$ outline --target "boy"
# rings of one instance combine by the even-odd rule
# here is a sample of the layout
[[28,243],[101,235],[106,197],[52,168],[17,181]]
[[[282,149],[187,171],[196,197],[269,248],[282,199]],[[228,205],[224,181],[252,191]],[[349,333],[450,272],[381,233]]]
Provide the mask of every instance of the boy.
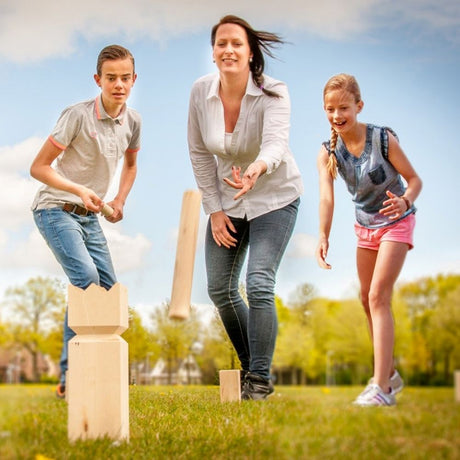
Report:
[[[99,223],[97,215],[104,206],[104,199],[116,170],[119,159],[124,156],[123,166],[117,196],[107,204],[113,208],[113,213],[105,219],[114,224],[123,218],[123,207],[135,179],[137,170],[137,153],[140,148],[141,119],[139,114],[125,105],[137,77],[132,53],[117,44],[103,48],[98,57],[97,72],[94,76],[95,82],[101,89],[101,94],[95,99],[79,103],[64,109],[54,129],[33,161],[30,172],[34,178],[44,183],[36,195],[32,207],[35,222],[40,232],[73,285],[85,290],[92,282],[109,290],[117,281],[106,240]],[[56,392],[59,398],[65,398],[65,382],[67,367],[67,343],[76,334],[68,327],[66,311],[64,326],[63,346],[60,364],[61,376]]]

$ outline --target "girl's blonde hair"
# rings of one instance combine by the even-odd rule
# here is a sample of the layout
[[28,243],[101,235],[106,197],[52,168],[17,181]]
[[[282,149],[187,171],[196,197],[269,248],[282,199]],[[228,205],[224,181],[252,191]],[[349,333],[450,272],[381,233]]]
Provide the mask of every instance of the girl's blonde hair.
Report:
[[[342,73],[330,78],[326,84],[323,91],[323,100],[328,92],[336,90],[343,90],[353,95],[356,103],[361,102],[361,95],[359,86],[354,76]],[[331,126],[330,148],[330,152],[327,165],[327,169],[332,178],[336,180],[337,174],[337,161],[335,152],[338,136],[337,132]]]

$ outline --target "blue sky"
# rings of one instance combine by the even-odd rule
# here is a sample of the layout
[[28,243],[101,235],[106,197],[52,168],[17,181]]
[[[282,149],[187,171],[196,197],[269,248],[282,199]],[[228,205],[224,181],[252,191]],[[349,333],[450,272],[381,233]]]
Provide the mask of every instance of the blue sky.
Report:
[[[337,298],[357,295],[352,201],[339,179],[336,185],[336,209],[330,243],[329,260],[334,269],[321,271],[314,260],[318,223],[318,184],[315,159],[322,141],[328,137],[329,127],[322,109],[322,89],[329,76],[343,71],[357,76],[365,105],[359,120],[390,126],[398,133],[402,146],[425,184],[418,203],[415,249],[410,252],[399,280],[410,281],[426,276],[460,271],[459,220],[455,203],[458,196],[458,132],[460,93],[457,74],[460,68],[460,3],[455,0],[415,0],[395,2],[376,0],[332,1],[284,0],[282,12],[278,2],[242,1],[201,1],[199,7],[185,0],[170,2],[146,0],[96,2],[0,0],[0,54],[3,109],[0,113],[0,218],[0,302],[7,287],[24,283],[32,276],[56,276],[66,280],[34,226],[29,208],[38,185],[27,175],[30,164],[64,107],[99,94],[93,79],[97,54],[105,45],[119,42],[135,54],[138,77],[129,102],[143,116],[143,135],[137,180],[125,207],[125,219],[116,225],[104,224],[120,282],[128,287],[130,304],[144,315],[171,296],[177,231],[183,191],[196,187],[188,156],[186,130],[189,91],[195,78],[214,71],[209,40],[210,28],[226,13],[239,14],[257,28],[280,33],[288,42],[277,51],[278,60],[267,59],[266,73],[288,83],[292,103],[291,146],[304,178],[305,188],[296,228],[278,275],[277,292],[286,302],[297,286],[307,282],[313,284],[321,295]],[[210,303],[206,292],[203,241],[206,217],[202,212],[191,302],[204,306]]]

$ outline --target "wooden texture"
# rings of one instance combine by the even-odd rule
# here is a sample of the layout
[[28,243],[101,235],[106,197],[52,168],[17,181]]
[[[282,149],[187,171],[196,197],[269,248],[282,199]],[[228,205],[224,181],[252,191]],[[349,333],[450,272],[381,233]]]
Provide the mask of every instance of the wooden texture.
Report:
[[220,396],[221,402],[237,402],[241,401],[241,389],[240,370],[219,370],[220,392]]
[[175,263],[174,274],[169,312],[169,317],[176,319],[184,319],[188,318],[190,311],[192,284],[198,231],[201,200],[201,195],[199,191],[195,190],[184,191],[180,220]]
[[84,290],[69,285],[68,308],[68,324],[77,334],[69,343],[69,367],[66,384],[68,407],[68,436],[70,441],[101,438],[106,436],[115,440],[129,440],[128,343],[119,335],[128,328],[128,312],[127,289],[117,282],[109,291],[93,284]]
[[104,204],[103,209],[102,207],[101,213],[102,215],[108,217],[112,215],[114,211],[108,204]]

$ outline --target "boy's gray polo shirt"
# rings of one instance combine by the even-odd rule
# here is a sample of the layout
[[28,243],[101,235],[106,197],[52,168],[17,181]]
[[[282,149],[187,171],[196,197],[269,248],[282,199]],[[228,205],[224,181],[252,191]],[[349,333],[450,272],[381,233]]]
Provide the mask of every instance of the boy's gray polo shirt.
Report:
[[[134,110],[125,105],[118,118],[112,118],[105,112],[100,95],[95,99],[82,102],[67,108],[63,111],[49,138],[52,143],[63,150],[53,166],[60,175],[74,182],[92,189],[100,198],[104,199],[115,173],[120,159],[127,153],[136,153],[140,148],[141,116]],[[73,194],[45,185],[38,190],[31,209],[40,209],[61,206],[67,202],[83,205],[80,198]]]

